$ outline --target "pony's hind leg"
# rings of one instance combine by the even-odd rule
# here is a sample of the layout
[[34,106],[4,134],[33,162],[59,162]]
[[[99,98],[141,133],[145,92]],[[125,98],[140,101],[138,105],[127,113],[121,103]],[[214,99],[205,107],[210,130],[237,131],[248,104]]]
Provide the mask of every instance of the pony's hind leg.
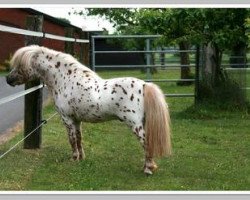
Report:
[[73,160],[79,160],[84,158],[84,153],[81,144],[81,137],[80,122],[76,122],[69,118],[65,118],[64,116],[63,121],[67,129],[69,141],[72,149],[72,156]]
[[153,170],[154,171],[158,168],[152,157],[152,156],[149,155],[149,149],[147,147],[145,131],[142,124],[140,124],[138,125],[133,127],[133,131],[137,137],[141,144],[144,150],[145,154],[145,161],[144,165],[143,170],[145,174],[153,174]]
[[77,147],[79,154],[79,160],[85,159],[85,154],[83,150],[82,143],[82,133],[80,123],[76,126],[76,133],[77,143]]

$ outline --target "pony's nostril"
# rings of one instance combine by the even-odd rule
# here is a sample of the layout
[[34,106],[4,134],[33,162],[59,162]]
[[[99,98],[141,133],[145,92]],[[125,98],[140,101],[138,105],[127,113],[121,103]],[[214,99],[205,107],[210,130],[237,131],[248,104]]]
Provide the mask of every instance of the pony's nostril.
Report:
[[14,79],[12,77],[8,76],[7,75],[6,80],[7,84],[12,85],[13,85],[14,81]]

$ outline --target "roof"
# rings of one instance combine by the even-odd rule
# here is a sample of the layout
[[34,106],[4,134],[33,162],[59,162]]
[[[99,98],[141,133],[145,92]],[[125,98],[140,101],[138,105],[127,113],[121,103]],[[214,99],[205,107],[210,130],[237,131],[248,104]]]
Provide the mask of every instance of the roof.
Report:
[[41,12],[37,10],[29,8],[19,8],[26,11],[34,15],[43,15],[44,19],[45,19],[61,26],[66,27],[71,27],[77,30],[78,31],[82,31],[82,29],[78,27],[63,21],[57,18],[51,16],[47,14]]

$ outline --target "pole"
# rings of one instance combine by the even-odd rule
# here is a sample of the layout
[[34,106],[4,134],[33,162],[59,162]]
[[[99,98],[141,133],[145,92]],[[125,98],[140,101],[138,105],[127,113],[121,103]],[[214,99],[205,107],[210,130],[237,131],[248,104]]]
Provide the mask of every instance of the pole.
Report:
[[200,79],[200,48],[197,44],[196,51],[196,61],[195,76],[195,105],[197,105],[199,101],[199,93],[200,85],[199,87]]
[[[25,96],[24,117],[24,138],[30,132],[40,125],[42,117],[42,100],[43,90],[42,88]],[[27,149],[33,149],[40,148],[42,139],[41,136],[42,129],[41,127],[38,129],[31,135],[24,140],[24,148]],[[43,20],[43,16],[28,16],[26,19],[26,28],[29,30],[42,32]],[[25,41],[25,45],[27,46],[33,44],[41,45],[41,39],[37,37],[27,36],[26,35]],[[40,85],[40,80],[35,80],[29,82],[25,84],[25,90],[35,86]]]
[[[146,71],[146,78],[147,80],[151,80],[152,78],[151,70],[149,66],[151,63],[151,57],[150,53],[146,53],[146,66],[147,64]],[[150,51],[150,40],[148,37],[146,40],[146,51]]]

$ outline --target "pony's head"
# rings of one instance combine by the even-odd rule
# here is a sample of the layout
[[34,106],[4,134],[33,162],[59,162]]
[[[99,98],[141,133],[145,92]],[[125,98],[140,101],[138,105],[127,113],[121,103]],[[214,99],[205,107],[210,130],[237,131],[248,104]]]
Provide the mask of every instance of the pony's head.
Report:
[[13,86],[22,84],[27,82],[36,78],[35,73],[34,67],[33,66],[35,57],[38,53],[40,48],[41,47],[34,45],[31,46],[23,47],[19,49],[14,53],[13,57],[10,62],[11,68],[12,68],[11,72],[7,75],[6,80],[9,85]]

